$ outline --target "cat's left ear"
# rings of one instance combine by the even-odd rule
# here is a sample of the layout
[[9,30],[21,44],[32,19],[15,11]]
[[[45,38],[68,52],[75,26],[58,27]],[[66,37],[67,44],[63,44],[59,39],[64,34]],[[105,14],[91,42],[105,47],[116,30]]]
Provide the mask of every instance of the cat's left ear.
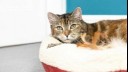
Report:
[[77,19],[82,20],[82,12],[80,7],[78,7],[73,11],[72,16],[72,17]]

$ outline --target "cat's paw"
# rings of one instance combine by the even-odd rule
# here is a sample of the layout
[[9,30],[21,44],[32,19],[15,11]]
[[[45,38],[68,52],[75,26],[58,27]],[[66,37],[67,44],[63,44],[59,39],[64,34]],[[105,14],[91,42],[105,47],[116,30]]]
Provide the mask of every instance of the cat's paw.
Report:
[[89,45],[84,43],[76,43],[77,47],[89,47]]
[[98,50],[99,49],[97,45],[95,45],[91,44],[90,46],[89,44],[89,48],[96,50]]
[[58,44],[50,43],[52,44],[48,44],[47,48],[49,48],[62,44],[60,43],[56,43]]

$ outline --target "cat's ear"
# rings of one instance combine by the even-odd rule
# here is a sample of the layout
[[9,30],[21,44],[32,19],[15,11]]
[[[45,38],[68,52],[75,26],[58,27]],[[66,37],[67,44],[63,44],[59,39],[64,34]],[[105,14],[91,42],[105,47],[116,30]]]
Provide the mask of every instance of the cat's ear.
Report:
[[56,15],[50,12],[48,12],[48,18],[51,23],[55,22],[59,20],[59,17]]
[[82,12],[80,7],[78,7],[73,11],[72,16],[72,17],[77,19],[82,20]]

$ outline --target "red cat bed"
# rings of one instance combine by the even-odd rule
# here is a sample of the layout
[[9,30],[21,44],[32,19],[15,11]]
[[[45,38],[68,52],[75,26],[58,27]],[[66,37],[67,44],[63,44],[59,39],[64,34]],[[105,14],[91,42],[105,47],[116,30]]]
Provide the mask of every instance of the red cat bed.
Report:
[[43,40],[42,44],[41,44],[39,56],[41,62],[46,71],[47,72],[127,72],[127,44],[122,41],[119,39],[113,39],[111,43],[110,44],[112,48],[100,50],[92,50],[88,48],[79,48],[74,44],[62,44],[54,47],[48,48],[47,49],[48,44],[55,43],[59,43],[59,41],[49,36],[49,37],[45,39],[47,40]]

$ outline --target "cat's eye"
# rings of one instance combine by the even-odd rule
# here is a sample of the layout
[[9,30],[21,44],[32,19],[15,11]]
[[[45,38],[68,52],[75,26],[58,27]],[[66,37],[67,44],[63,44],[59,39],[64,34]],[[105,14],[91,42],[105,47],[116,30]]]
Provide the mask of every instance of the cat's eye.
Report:
[[77,24],[72,24],[70,27],[70,29],[73,29],[77,27]]
[[62,30],[64,29],[60,26],[57,26],[56,29],[58,30]]

